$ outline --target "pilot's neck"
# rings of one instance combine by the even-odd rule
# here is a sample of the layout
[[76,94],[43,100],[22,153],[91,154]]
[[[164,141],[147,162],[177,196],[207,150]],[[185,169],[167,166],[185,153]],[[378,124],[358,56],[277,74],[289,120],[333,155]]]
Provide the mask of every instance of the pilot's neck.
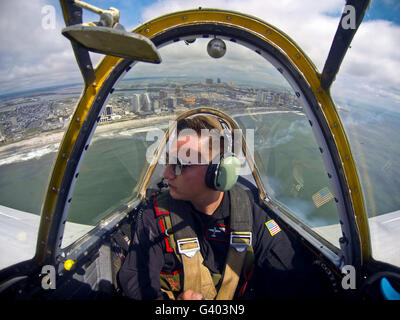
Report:
[[224,194],[224,192],[218,191],[212,191],[204,197],[202,197],[191,202],[195,209],[208,215],[212,215],[213,214],[220,204],[223,198]]

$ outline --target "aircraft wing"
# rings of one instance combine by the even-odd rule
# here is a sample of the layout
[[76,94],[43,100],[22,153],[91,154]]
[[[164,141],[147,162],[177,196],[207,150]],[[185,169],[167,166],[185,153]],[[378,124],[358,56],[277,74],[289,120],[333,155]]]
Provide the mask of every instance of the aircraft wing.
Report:
[[[38,215],[18,210],[0,205],[0,250],[1,254],[0,259],[0,270],[6,267],[19,262],[30,259],[34,256],[36,248],[38,228],[39,229],[40,216]],[[70,244],[71,240],[73,241],[87,233],[94,226],[73,223],[69,223],[68,228],[65,228],[64,240],[63,244],[66,246]]]
[[[373,257],[377,260],[382,260],[396,265],[400,265],[400,248],[388,244],[393,243],[400,243],[400,210],[398,210],[393,212],[369,218],[368,220],[372,241],[372,251]],[[313,228],[313,230],[322,234],[332,243],[337,243],[337,239],[341,238],[341,229],[339,224]]]

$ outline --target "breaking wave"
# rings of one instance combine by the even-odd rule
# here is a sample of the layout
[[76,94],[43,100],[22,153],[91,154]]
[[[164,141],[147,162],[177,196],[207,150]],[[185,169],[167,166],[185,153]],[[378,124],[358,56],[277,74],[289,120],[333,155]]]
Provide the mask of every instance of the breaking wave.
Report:
[[59,143],[54,143],[56,144],[52,144],[41,147],[31,150],[27,150],[16,152],[11,155],[9,155],[0,159],[0,166],[9,164],[14,163],[21,162],[34,159],[38,159],[48,154],[57,152],[59,147]]
[[[0,155],[0,166],[15,163],[22,162],[30,160],[38,159],[48,154],[58,152],[59,147],[60,143],[51,144],[39,147],[29,150],[13,150],[7,151]],[[95,134],[90,142],[92,143],[98,140],[118,138],[119,137],[132,137],[138,134],[148,132],[154,130],[166,129],[169,126],[165,125],[165,126],[162,125],[158,127],[151,126],[139,128],[131,129],[119,130],[111,131]]]

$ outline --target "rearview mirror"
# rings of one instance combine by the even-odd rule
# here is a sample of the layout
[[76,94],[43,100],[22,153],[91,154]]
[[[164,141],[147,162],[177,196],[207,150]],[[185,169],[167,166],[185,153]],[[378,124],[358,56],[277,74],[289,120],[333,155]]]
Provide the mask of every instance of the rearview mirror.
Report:
[[161,58],[155,45],[147,38],[141,35],[114,28],[98,26],[89,26],[80,24],[66,27],[62,30],[62,34],[70,40],[77,42],[90,51],[103,54],[129,59],[129,60],[142,61],[152,63],[161,63]]

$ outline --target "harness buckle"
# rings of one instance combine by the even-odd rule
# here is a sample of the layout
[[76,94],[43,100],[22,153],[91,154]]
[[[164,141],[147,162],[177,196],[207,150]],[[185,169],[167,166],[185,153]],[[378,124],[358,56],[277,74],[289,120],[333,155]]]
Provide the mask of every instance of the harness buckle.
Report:
[[232,231],[230,235],[230,246],[231,246],[236,249],[237,252],[242,252],[246,250],[252,243],[252,232],[234,231]]
[[177,241],[178,252],[181,254],[185,254],[186,256],[190,258],[194,256],[200,249],[199,242],[197,237],[193,238],[188,238],[182,239]]

